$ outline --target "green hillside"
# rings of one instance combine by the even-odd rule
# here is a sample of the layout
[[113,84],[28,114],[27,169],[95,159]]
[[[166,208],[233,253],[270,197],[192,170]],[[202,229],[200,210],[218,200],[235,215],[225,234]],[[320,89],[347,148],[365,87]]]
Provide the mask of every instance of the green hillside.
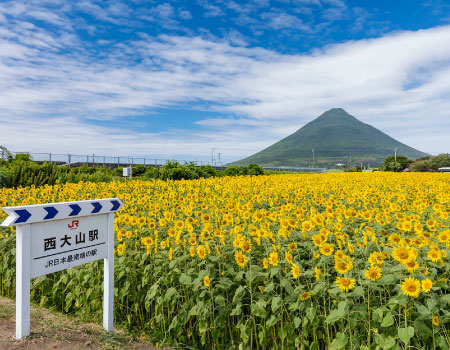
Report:
[[[406,156],[412,159],[423,157],[427,154],[399,142],[386,134],[371,126],[360,121],[341,108],[333,108],[323,114],[294,133],[265,149],[249,157],[233,163],[233,164],[244,165],[255,163],[266,166],[317,166],[332,167],[338,163],[349,165],[349,163],[358,164],[362,162],[366,165],[380,166],[386,157],[393,154],[396,147],[397,154]],[[313,165],[313,148],[314,150],[315,161]]]

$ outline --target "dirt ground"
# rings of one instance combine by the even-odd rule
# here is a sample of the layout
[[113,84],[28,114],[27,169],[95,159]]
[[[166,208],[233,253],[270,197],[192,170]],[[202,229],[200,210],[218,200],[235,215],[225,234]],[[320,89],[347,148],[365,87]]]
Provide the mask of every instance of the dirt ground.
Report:
[[0,297],[0,350],[14,350],[18,349],[25,350],[67,350],[71,349],[108,350],[124,349],[141,350],[153,350],[157,349],[146,340],[133,338],[120,329],[111,334],[105,332],[100,324],[84,323],[73,318],[60,314],[55,313],[43,308],[31,306],[31,336],[21,341],[15,340],[15,301]]

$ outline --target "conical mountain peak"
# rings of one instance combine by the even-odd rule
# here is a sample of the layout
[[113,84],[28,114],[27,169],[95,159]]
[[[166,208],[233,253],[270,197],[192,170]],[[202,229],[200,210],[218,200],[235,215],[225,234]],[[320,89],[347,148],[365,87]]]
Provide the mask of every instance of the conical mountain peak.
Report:
[[335,121],[339,120],[346,121],[358,121],[355,117],[346,112],[343,108],[333,108],[325,112],[317,118],[316,119],[316,120],[325,121],[330,121],[328,120]]
[[[342,108],[332,108],[290,135],[269,147],[249,157],[234,163],[243,165],[253,163],[269,166],[302,166],[315,165],[331,167],[338,163],[349,163],[349,161],[379,166],[387,156],[392,155],[396,148],[399,154],[415,159],[422,157],[427,154],[403,144],[377,129],[360,121]],[[314,156],[312,151],[314,148]]]
[[321,117],[325,117],[330,118],[342,116],[352,117],[349,113],[344,110],[343,108],[337,107],[338,108],[333,108],[323,113],[319,118]]

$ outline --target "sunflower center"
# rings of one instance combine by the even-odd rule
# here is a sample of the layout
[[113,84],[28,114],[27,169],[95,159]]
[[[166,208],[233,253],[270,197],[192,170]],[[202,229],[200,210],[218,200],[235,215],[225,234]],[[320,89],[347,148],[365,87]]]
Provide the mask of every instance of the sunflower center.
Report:
[[407,251],[405,250],[400,250],[398,254],[398,256],[402,259],[406,259],[408,256],[409,255]]
[[410,292],[415,292],[417,288],[416,287],[414,284],[410,284],[407,286],[407,290]]

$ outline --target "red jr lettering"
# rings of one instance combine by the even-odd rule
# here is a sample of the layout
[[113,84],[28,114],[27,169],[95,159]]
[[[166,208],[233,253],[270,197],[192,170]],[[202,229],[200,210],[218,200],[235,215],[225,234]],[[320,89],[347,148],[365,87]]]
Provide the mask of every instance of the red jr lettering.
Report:
[[72,230],[78,228],[79,224],[79,221],[77,220],[73,220],[71,224],[68,224],[68,228],[70,228]]

